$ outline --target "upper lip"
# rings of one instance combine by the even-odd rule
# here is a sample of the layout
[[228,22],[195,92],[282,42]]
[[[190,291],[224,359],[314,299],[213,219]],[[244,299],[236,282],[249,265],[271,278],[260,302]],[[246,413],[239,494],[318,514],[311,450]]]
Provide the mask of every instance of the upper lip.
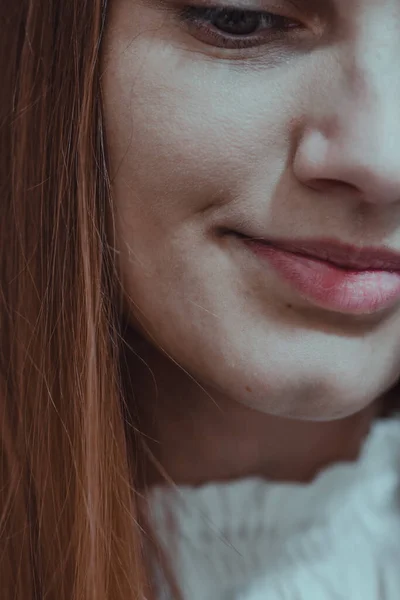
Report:
[[400,271],[400,252],[381,247],[357,247],[351,244],[328,239],[318,240],[292,240],[264,239],[248,237],[249,241],[263,243],[286,251],[311,257],[330,262],[337,266],[344,268],[358,270],[367,270]]

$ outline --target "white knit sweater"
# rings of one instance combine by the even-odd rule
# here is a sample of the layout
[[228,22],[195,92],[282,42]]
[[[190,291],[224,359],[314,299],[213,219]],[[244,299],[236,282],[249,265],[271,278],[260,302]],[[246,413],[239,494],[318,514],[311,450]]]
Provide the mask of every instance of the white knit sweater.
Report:
[[[254,478],[226,484],[211,484],[198,488],[181,487],[176,491],[159,487],[152,490],[149,499],[155,526],[162,546],[172,560],[175,574],[185,600],[400,600],[400,418],[381,420],[374,425],[357,462],[337,464],[329,467],[308,484],[268,482]],[[158,573],[160,600],[174,598]]]

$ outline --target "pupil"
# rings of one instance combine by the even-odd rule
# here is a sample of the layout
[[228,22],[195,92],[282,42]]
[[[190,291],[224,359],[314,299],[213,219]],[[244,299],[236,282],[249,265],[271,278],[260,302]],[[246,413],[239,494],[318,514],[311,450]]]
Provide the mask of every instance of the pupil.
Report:
[[243,35],[252,33],[257,29],[258,21],[258,16],[244,11],[223,10],[218,15],[214,21],[214,25],[219,29],[225,30],[228,29],[227,33]]

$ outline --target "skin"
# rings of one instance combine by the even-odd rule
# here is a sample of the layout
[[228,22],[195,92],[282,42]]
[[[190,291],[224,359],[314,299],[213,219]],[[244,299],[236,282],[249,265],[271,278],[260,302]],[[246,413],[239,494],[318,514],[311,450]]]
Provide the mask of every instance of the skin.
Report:
[[127,338],[133,348],[128,357],[146,432],[155,442],[150,444],[158,460],[177,482],[195,483],[255,474],[276,479],[309,480],[320,468],[338,460],[355,458],[383,394],[393,386],[400,374],[400,303],[385,312],[354,316],[321,309],[301,297],[268,266],[252,256],[237,237],[220,233],[222,228],[274,238],[332,238],[359,246],[375,245],[400,250],[400,0],[262,1],[245,4],[248,9],[274,12],[300,21],[303,27],[291,37],[239,51],[217,48],[166,14],[154,0],[116,0],[110,6],[102,57],[104,112],[116,221],[115,233],[110,240],[117,252],[130,328]]

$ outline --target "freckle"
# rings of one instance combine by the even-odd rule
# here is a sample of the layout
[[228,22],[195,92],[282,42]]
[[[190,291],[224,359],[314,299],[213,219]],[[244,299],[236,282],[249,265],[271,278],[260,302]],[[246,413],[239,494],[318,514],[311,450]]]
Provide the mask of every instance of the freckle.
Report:
[[252,392],[252,390],[249,386],[245,386],[247,387],[245,388],[248,392]]
[[292,305],[290,304],[288,304],[286,305],[288,309],[292,309]]

